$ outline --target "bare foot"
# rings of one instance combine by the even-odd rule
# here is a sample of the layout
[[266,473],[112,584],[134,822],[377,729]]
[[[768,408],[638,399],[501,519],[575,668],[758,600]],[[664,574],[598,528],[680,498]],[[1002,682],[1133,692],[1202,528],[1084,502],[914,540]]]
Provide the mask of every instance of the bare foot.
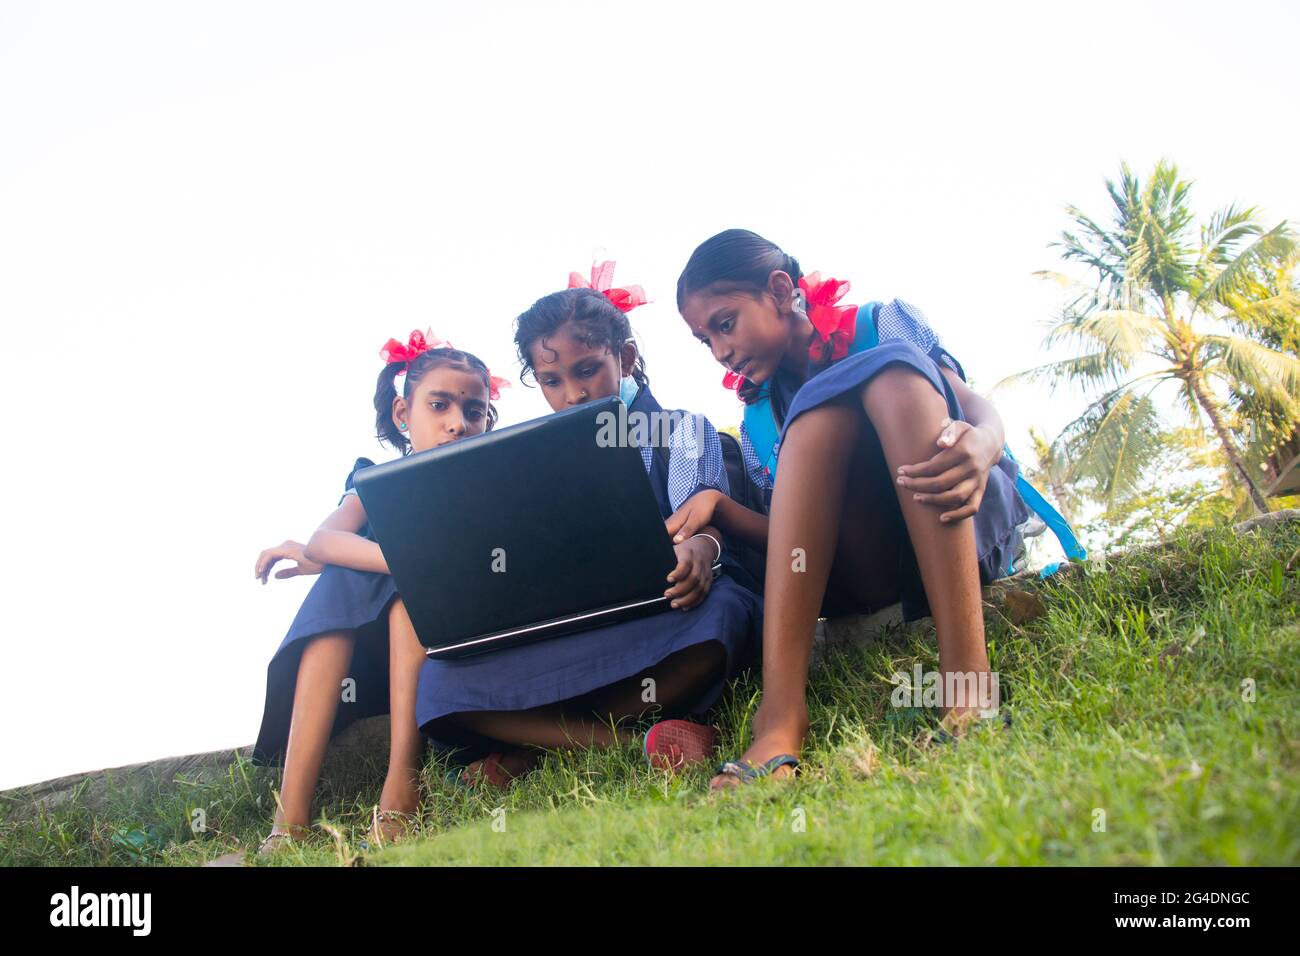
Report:
[[[769,714],[761,705],[753,720],[755,739],[737,762],[757,768],[779,755],[787,754],[798,758],[809,726],[806,710],[791,716]],[[710,781],[710,790],[718,790],[737,785],[741,782],[732,774],[717,774]],[[787,764],[772,771],[771,776],[783,778],[793,775],[795,769]]]
[[385,780],[378,804],[381,810],[391,810],[411,813],[417,811],[420,801],[420,795],[418,781],[418,774],[411,772],[396,774],[390,772]]
[[258,848],[257,853],[260,856],[268,855],[292,843],[305,839],[310,834],[310,828],[304,825],[276,823],[267,837],[263,839]]
[[413,834],[419,827],[419,818],[415,813],[390,809],[382,809],[376,805],[372,812],[372,825],[368,833],[367,840],[370,847],[377,849],[387,844],[395,843]]
[[969,729],[981,719],[980,711],[975,708],[954,708],[949,709],[940,720],[940,727],[955,738],[963,737]]

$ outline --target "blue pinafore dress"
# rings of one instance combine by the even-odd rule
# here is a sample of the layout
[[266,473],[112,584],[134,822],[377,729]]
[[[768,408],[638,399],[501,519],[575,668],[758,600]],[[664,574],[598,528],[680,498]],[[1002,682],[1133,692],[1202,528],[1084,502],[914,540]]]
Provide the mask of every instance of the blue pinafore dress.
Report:
[[[340,688],[341,698],[331,738],[356,720],[389,713],[388,611],[397,591],[391,575],[327,565],[314,583],[268,667],[263,720],[252,754],[255,763],[270,764],[282,761],[287,744],[299,663],[305,645],[313,638],[329,632],[355,631],[356,640],[348,676],[354,681],[346,693]],[[344,497],[353,492],[354,476],[360,469],[374,465],[369,459],[358,458],[346,481]],[[367,524],[358,532],[361,536],[375,540]]]
[[[794,393],[779,429],[772,414],[770,395],[746,407],[741,444],[750,478],[764,488],[774,488],[781,437],[801,414],[856,391],[889,366],[907,366],[925,379],[945,400],[951,419],[967,420],[954,390],[940,370],[944,365],[966,379],[960,363],[943,347],[919,310],[898,298],[887,303],[869,303],[858,308],[855,338],[848,354],[806,380]],[[1087,556],[1062,518],[1022,476],[1009,450],[990,471],[981,504],[973,518],[981,582],[985,584],[1014,572],[1023,553],[1025,535],[1051,527],[1069,557],[1079,561]],[[902,611],[906,620],[914,620],[930,612],[914,554],[904,533],[902,553],[898,556]],[[868,612],[878,608],[847,608],[842,602],[848,599],[829,588],[823,614],[833,604],[835,613]],[[900,506],[892,493],[881,505],[896,510]],[[1043,522],[1034,526],[1030,508]]]
[[[417,722],[438,748],[458,747],[464,760],[493,749],[491,742],[442,720],[450,714],[479,711],[518,711],[577,698],[642,672],[680,650],[708,641],[718,641],[727,655],[723,674],[683,711],[690,716],[705,715],[742,664],[749,663],[761,629],[761,598],[725,574],[720,575],[703,602],[687,611],[672,609],[655,615],[463,659],[426,661],[420,674],[417,702]],[[709,486],[727,490],[719,440],[711,424],[703,422],[702,454],[689,453],[670,444],[669,469],[655,468],[650,447],[641,451],[662,516],[666,518],[690,495]],[[642,385],[629,405],[629,413],[663,411],[647,387]],[[691,430],[678,428],[675,436]]]

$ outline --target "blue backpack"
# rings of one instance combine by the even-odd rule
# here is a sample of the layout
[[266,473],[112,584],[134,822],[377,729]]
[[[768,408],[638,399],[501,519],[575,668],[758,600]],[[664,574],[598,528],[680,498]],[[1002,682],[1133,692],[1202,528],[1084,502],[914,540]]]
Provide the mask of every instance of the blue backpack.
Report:
[[[760,390],[758,400],[744,407],[744,422],[747,434],[759,460],[763,463],[774,482],[776,476],[778,431],[771,405],[770,386],[766,383]],[[1085,561],[1088,553],[1080,544],[1067,521],[1020,472],[1017,461],[1016,489],[1030,510],[1050,528],[1071,560]],[[855,334],[848,354],[857,354],[876,346],[879,342],[876,318],[880,302],[870,302],[858,308]],[[1004,446],[1005,455],[1015,462],[1009,446]],[[1049,574],[1055,567],[1043,570]]]

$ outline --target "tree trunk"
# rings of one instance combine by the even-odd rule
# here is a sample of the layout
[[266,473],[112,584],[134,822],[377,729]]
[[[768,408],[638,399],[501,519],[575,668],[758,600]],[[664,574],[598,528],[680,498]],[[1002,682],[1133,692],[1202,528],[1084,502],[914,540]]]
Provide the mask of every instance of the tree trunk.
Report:
[[1074,520],[1072,510],[1067,503],[1065,488],[1054,474],[1050,474],[1049,477],[1050,488],[1056,500],[1057,506],[1062,516],[1069,524],[1074,525]]
[[1216,405],[1206,391],[1198,375],[1194,375],[1187,380],[1199,404],[1209,418],[1212,426],[1223,447],[1230,462],[1246,483],[1250,496],[1259,513],[1264,514],[1269,511],[1268,503],[1258,486],[1248,472],[1243,461],[1233,443]]

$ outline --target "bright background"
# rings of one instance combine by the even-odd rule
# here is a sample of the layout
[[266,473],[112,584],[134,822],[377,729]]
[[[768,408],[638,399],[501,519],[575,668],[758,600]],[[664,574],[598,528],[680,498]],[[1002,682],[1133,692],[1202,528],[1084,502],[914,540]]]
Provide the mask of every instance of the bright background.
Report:
[[[518,386],[510,320],[600,254],[618,260],[618,280],[643,284],[654,303],[632,313],[657,395],[667,405],[706,412],[718,425],[738,422],[740,407],[674,312],[674,281],[694,246],[723,228],[743,225],[779,242],[807,268],[854,281],[853,301],[900,296],[920,306],[980,387],[1040,361],[1041,324],[1060,303],[1059,291],[1030,273],[1059,265],[1048,244],[1066,224],[1065,201],[1105,215],[1102,181],[1126,158],[1140,174],[1168,155],[1196,182],[1195,205],[1205,213],[1233,199],[1261,205],[1268,223],[1298,213],[1293,52],[1300,18],[1290,3],[862,4],[784,3],[0,3],[0,314],[7,520],[0,788],[119,763],[251,743],[261,716],[265,669],[311,579],[260,585],[251,575],[257,552],[290,536],[304,541],[334,505],[354,457],[392,457],[373,440],[372,396],[382,342],[428,326],[516,381],[499,406],[505,425],[546,411],[538,393]],[[1075,397],[1022,389],[997,396],[1013,447],[1024,454],[1031,423],[1053,433],[1081,408]]]

